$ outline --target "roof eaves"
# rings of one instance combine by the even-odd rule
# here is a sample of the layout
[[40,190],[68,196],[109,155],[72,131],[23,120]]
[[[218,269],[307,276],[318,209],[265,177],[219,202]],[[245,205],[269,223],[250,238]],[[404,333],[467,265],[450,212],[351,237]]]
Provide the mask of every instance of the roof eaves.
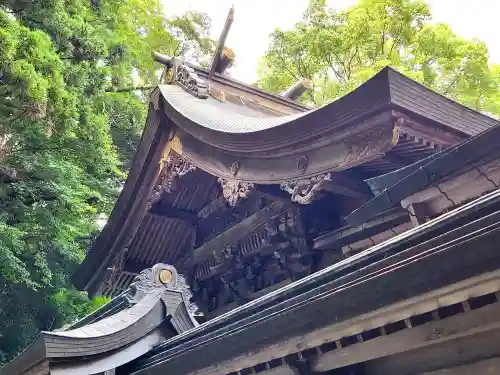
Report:
[[447,130],[460,135],[474,136],[490,128],[500,124],[498,120],[470,108],[449,98],[422,84],[410,78],[390,67],[382,69],[387,72],[390,89],[391,101],[399,109],[424,118],[439,125]]
[[341,276],[343,270],[351,270],[353,266],[360,267],[366,263],[372,263],[380,257],[385,258],[389,251],[411,240],[422,237],[431,237],[444,226],[448,227],[457,221],[499,202],[500,202],[500,191],[495,191],[447,213],[420,226],[406,231],[383,242],[313,274],[283,287],[209,321],[190,331],[175,337],[158,347],[155,352],[167,347],[172,347],[178,342],[186,342],[191,337],[196,337],[203,331],[211,331],[223,326],[228,327],[231,323],[253,314],[257,311],[261,311],[277,301],[284,301],[307,290],[312,290],[316,287],[324,284]]

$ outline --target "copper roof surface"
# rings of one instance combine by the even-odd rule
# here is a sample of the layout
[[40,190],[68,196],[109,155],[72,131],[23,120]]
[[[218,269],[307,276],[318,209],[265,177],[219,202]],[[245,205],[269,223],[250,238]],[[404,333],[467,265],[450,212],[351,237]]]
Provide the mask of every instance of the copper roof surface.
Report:
[[[209,97],[207,100],[201,100],[175,85],[160,86],[160,90],[165,99],[167,114],[177,116],[208,131],[233,134],[242,134],[264,132],[276,127],[290,125],[301,119],[302,132],[313,132],[322,126],[338,126],[349,120],[385,106],[402,110],[442,126],[450,130],[469,135],[474,135],[495,125],[498,121],[453,101],[406,77],[390,67],[386,67],[358,88],[341,98],[320,108],[283,116],[272,116],[240,105],[220,101]],[[318,116],[327,117],[327,121],[318,121]]]

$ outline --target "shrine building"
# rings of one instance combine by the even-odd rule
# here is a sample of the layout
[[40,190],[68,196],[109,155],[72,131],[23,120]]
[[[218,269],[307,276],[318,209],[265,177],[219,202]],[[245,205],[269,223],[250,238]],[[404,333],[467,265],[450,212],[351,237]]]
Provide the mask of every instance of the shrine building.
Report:
[[231,78],[224,72],[236,55],[223,44],[233,18],[231,10],[212,65],[206,69],[155,52],[154,58],[165,66],[163,81],[151,94],[147,122],[127,179],[108,221],[72,280],[77,287],[91,294],[112,297],[111,302],[73,325],[54,332],[41,332],[33,344],[0,371],[0,375],[343,375],[399,375],[500,374],[500,250],[496,247],[500,242],[500,122],[452,101],[388,67],[345,96],[320,108],[308,108],[298,100],[312,85],[303,79],[281,94],[273,94]]

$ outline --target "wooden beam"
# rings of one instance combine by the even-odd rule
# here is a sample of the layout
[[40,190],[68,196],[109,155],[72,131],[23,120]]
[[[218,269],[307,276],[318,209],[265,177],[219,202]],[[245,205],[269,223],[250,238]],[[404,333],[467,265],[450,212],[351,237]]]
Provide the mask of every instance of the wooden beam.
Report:
[[302,206],[290,200],[290,194],[289,194],[280,189],[275,185],[258,185],[252,195],[267,199],[271,201],[278,201],[285,202],[290,205],[296,206],[297,207]]
[[402,224],[391,228],[382,232],[361,240],[354,242],[350,243],[346,245],[341,248],[342,254],[346,257],[350,256],[356,253],[369,248],[376,245],[388,240],[393,237],[406,231],[413,228],[413,226],[410,220]]
[[197,217],[200,219],[205,219],[212,214],[222,209],[227,207],[227,201],[224,196],[220,196],[214,200],[210,202],[197,213]]
[[463,171],[451,178],[436,185],[429,186],[425,189],[411,195],[401,201],[401,206],[409,209],[411,205],[422,204],[426,206],[427,216],[434,216],[441,213],[443,210],[455,207],[480,196],[486,193],[496,189],[500,182],[500,159],[495,159],[480,165],[465,167]]
[[418,134],[425,138],[443,146],[446,147],[459,142],[465,138],[465,135],[459,135],[446,130],[442,127],[430,126],[418,123],[411,117],[400,111],[393,111],[394,118],[402,120],[404,122],[400,126],[400,134],[408,133],[413,134]]
[[426,218],[430,216],[429,214],[427,205],[424,203],[413,203],[408,206],[407,209],[410,215],[410,219],[412,223],[415,227],[424,223],[426,219]]
[[325,353],[313,362],[313,370],[321,372],[368,361],[375,359],[413,350],[476,334],[493,330],[500,330],[500,303],[493,304],[467,313],[462,313],[443,320],[430,322],[417,327],[404,329],[390,335],[377,337],[371,340]]
[[156,205],[152,207],[148,213],[150,215],[166,219],[175,219],[185,221],[196,227],[199,219],[196,212],[189,211],[185,210],[166,204],[162,204],[160,205]]
[[[374,375],[411,375],[420,374],[445,368],[451,368],[455,369],[459,366],[469,364],[489,358],[500,357],[500,331],[496,329],[472,335],[454,340],[447,341],[439,345],[433,345],[424,347],[413,351],[405,352],[388,357],[376,359],[363,364],[367,374]],[[486,375],[489,373],[479,372],[473,375]]]
[[234,7],[231,7],[228,14],[223,30],[217,44],[214,57],[212,63],[208,77],[208,80],[211,80],[214,74],[222,52],[227,37],[234,18]]
[[318,250],[322,250],[334,248],[339,248],[347,245],[383,232],[406,222],[409,220],[408,213],[400,210],[386,214],[365,223],[359,226],[349,226],[334,230],[328,233],[322,235],[314,239],[314,249]]
[[386,154],[381,158],[383,159],[394,165],[398,169],[403,167],[412,163],[412,162],[402,157],[397,155],[392,152],[390,152]]
[[270,369],[260,372],[261,375],[297,375],[295,370],[287,364],[285,365],[280,366]]
[[[290,279],[286,279],[280,282],[279,282],[252,294],[247,297],[251,300],[254,300],[272,292],[281,288],[291,283],[293,281]],[[206,314],[208,318],[213,318],[221,315],[239,306],[238,302],[234,302],[223,306],[214,311],[210,312]]]
[[254,232],[259,226],[263,225],[269,220],[279,215],[285,211],[287,206],[284,202],[275,201],[261,210],[235,225],[199,247],[194,252],[192,258],[188,260],[185,266],[189,267],[207,260],[211,257],[220,255],[225,246],[238,240],[246,235]]
[[282,357],[296,353],[298,348],[309,349],[327,343],[334,342],[348,336],[404,319],[467,300],[471,296],[477,297],[497,291],[500,284],[500,269],[493,272],[462,281],[437,290],[426,293],[354,318],[340,322],[299,335],[285,338],[281,341],[268,343],[259,347],[259,350],[250,351],[233,356],[227,360],[221,361],[214,365],[207,366],[187,375],[207,375],[217,373],[231,373],[236,368],[244,369]]

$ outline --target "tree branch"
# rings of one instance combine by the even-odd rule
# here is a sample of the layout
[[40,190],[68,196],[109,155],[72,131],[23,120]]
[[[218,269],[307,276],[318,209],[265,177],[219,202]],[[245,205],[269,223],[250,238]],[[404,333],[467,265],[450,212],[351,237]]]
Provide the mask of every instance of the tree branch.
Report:
[[19,114],[19,115],[13,118],[8,119],[5,121],[0,121],[0,125],[6,125],[11,123],[17,120],[21,117],[21,114]]
[[447,95],[452,87],[459,79],[462,72],[462,70],[460,70],[457,74],[453,80],[446,88],[443,93],[443,95]]
[[116,89],[110,88],[112,89],[107,89],[106,92],[130,92],[139,90],[140,91],[153,89],[157,86],[140,86],[138,87],[130,87],[126,88]]
[[66,146],[59,146],[57,147],[31,147],[15,149],[10,151],[9,154],[10,155],[16,153],[27,151],[33,152],[40,151],[54,151],[59,150],[70,149],[70,147]]
[[291,71],[291,70],[287,65],[285,59],[281,56],[280,55],[280,60],[281,60],[283,64],[283,68],[296,80],[300,79]]

